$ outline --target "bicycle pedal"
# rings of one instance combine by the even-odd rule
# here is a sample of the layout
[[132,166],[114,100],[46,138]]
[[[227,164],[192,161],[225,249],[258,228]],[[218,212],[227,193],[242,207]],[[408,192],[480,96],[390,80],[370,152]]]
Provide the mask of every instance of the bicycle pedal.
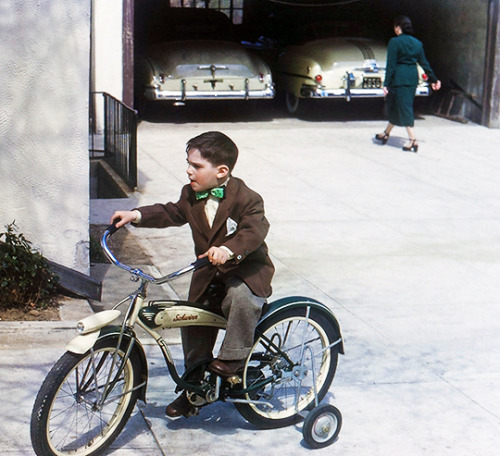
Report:
[[237,385],[242,383],[242,380],[240,376],[238,375],[232,375],[234,376],[227,377],[226,380],[229,383],[233,386]]
[[194,407],[185,415],[187,419],[188,418],[192,416],[196,416],[199,415],[200,411],[200,407]]

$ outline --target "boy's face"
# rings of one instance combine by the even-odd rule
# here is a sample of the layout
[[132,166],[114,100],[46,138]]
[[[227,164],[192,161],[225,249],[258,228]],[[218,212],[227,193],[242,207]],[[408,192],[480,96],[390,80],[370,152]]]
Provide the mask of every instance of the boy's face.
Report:
[[198,149],[189,149],[187,156],[188,167],[186,171],[188,175],[192,189],[196,192],[204,191],[218,186],[224,182],[229,173],[229,168],[225,165],[214,166],[211,162],[202,157]]

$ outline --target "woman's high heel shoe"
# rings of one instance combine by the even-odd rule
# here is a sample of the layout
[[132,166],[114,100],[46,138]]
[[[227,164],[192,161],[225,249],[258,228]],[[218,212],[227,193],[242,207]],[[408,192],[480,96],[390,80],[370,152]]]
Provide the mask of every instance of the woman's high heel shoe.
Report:
[[376,140],[381,141],[382,145],[385,145],[387,142],[389,138],[389,135],[385,130],[383,134],[376,134],[375,137]]
[[416,153],[418,151],[418,147],[417,140],[415,139],[411,139],[410,142],[410,146],[403,146],[402,150],[405,151],[411,151]]

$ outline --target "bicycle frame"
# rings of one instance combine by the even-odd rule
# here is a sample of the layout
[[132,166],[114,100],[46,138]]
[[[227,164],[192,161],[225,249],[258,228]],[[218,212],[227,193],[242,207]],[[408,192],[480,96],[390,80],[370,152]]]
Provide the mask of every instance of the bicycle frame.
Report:
[[[126,362],[134,350],[138,350],[143,361],[143,376],[147,379],[147,367],[146,358],[141,344],[134,331],[136,324],[153,338],[161,350],[171,376],[178,387],[205,396],[207,391],[199,386],[184,381],[179,375],[169,348],[163,337],[156,329],[163,329],[180,328],[190,326],[210,326],[225,330],[227,321],[223,316],[205,309],[194,303],[178,300],[162,300],[146,302],[148,284],[152,283],[158,285],[174,280],[207,264],[208,260],[198,260],[189,266],[162,277],[156,278],[145,273],[141,270],[132,268],[120,262],[111,251],[107,244],[107,238],[117,230],[110,226],[105,232],[101,240],[101,245],[107,257],[117,266],[131,273],[136,280],[140,281],[139,287],[131,294],[116,304],[112,310],[104,311],[88,317],[78,322],[77,329],[81,333],[67,345],[66,350],[76,353],[82,354],[91,349],[99,339],[107,337],[117,337],[116,350],[125,350],[125,355],[115,377],[119,376]],[[242,396],[271,382],[274,379],[268,379],[247,389],[239,389],[234,395]],[[129,303],[121,326],[110,326],[114,321],[120,317],[122,313],[117,309],[127,303]],[[287,357],[273,341],[268,340],[269,348]],[[142,399],[144,400],[147,381],[135,388],[143,388]],[[112,389],[112,383],[110,378],[106,390]],[[292,361],[288,360],[292,367]]]
[[[158,330],[196,326],[210,326],[225,330],[227,321],[222,315],[210,311],[197,304],[180,300],[161,300],[146,302],[148,285],[151,283],[157,285],[167,283],[208,264],[208,259],[204,258],[196,261],[186,267],[162,277],[154,277],[120,262],[111,251],[106,241],[117,229],[111,225],[104,233],[101,240],[101,245],[106,255],[112,263],[133,275],[132,279],[140,282],[139,287],[131,294],[116,304],[112,310],[107,310],[85,318],[78,323],[77,330],[81,333],[67,345],[67,351],[82,354],[91,349],[99,339],[110,337],[117,338],[116,351],[121,349],[126,353],[116,377],[120,375],[126,362],[134,351],[138,353],[142,363],[143,376],[146,380],[135,388],[141,388],[141,399],[145,401],[148,372],[146,357],[141,344],[134,331],[136,324],[153,338],[161,350],[171,377],[178,387],[205,397],[209,394],[206,388],[187,382],[179,375],[168,345]],[[339,345],[339,352],[343,353],[343,340],[338,323],[329,309],[318,301],[308,298],[290,297],[276,301],[270,305],[268,311],[260,323],[277,312],[296,307],[305,307],[307,316],[312,307],[320,311],[332,319],[338,331],[339,337],[332,345]],[[237,396],[243,396],[277,379],[271,377],[249,387],[230,391],[232,398],[225,398],[229,401],[242,401]],[[266,340],[267,348],[275,353],[279,353],[289,366],[291,375],[295,365],[273,340]],[[118,308],[127,303],[128,305],[121,326],[111,324],[122,315]],[[218,397],[220,385],[219,378],[214,395]],[[106,390],[110,390],[113,385],[109,382]]]

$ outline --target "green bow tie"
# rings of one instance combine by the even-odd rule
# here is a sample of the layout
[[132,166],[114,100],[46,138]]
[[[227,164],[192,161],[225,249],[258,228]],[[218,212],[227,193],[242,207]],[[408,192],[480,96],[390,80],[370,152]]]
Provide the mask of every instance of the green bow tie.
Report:
[[205,199],[210,195],[214,197],[219,199],[223,199],[225,195],[225,187],[219,187],[217,188],[213,188],[213,189],[201,192],[197,192],[195,193],[197,201],[198,200]]

